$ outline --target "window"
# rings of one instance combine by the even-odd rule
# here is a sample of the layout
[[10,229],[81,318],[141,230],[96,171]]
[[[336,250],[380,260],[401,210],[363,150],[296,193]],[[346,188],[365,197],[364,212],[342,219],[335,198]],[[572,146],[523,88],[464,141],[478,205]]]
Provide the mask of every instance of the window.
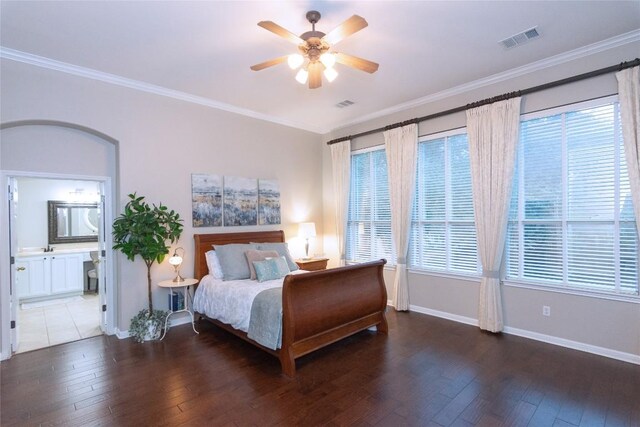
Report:
[[376,149],[366,151],[354,152],[351,157],[351,173],[350,196],[347,229],[346,252],[347,262],[362,262],[384,258],[393,266],[396,262],[396,258],[393,248],[391,233],[391,213],[388,184],[386,155],[384,149]]
[[434,271],[470,274],[480,274],[478,259],[472,195],[470,166],[467,135],[460,130],[420,140],[418,148],[417,175],[410,244],[410,267]]
[[600,101],[526,116],[521,123],[521,135],[510,210],[507,247],[507,279],[570,288],[578,288],[622,294],[638,294],[638,240],[622,139],[618,103]]

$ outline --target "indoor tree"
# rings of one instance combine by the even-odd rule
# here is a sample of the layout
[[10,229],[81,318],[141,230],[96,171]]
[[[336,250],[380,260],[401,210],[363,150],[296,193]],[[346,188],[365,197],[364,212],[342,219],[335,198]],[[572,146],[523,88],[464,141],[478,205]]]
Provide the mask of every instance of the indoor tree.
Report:
[[130,261],[134,261],[136,256],[140,256],[147,266],[148,304],[148,310],[143,310],[133,319],[140,318],[157,319],[162,317],[162,313],[157,313],[153,311],[152,292],[151,268],[155,262],[161,263],[169,252],[170,245],[178,241],[183,229],[182,220],[177,212],[170,210],[161,203],[157,205],[150,205],[144,201],[144,197],[134,193],[128,195],[130,201],[124,206],[124,212],[113,222],[114,249],[120,250]]

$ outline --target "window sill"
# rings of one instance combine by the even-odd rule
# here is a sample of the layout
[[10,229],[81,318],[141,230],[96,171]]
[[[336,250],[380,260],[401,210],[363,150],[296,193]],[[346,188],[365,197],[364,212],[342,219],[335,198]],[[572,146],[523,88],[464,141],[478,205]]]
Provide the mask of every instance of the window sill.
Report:
[[608,300],[640,304],[640,296],[631,294],[617,294],[606,292],[601,292],[594,290],[571,288],[549,285],[537,284],[521,282],[510,280],[506,280],[502,282],[504,286],[527,289],[550,292],[581,296]]
[[479,276],[460,274],[445,272],[434,271],[418,269],[414,268],[409,268],[408,271],[413,274],[422,275],[441,277],[451,279],[461,280],[468,281],[476,283],[480,283],[481,279]]
[[[387,263],[383,268],[386,271],[395,271],[396,269],[396,265]],[[362,262],[348,261],[347,260],[346,265],[356,265],[361,263]],[[368,262],[366,261],[361,261],[364,262]]]

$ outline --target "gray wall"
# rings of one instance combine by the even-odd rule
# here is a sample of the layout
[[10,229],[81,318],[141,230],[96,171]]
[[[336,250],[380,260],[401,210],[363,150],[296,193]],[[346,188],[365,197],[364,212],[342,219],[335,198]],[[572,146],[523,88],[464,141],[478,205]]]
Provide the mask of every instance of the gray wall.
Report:
[[[505,327],[507,331],[553,342],[615,355],[622,351],[622,358],[640,360],[640,301],[622,301],[510,286],[502,286]],[[635,58],[640,50],[640,43],[633,43],[517,78],[451,97],[339,130],[325,136],[325,141],[335,138],[438,112],[490,97],[605,67]],[[476,322],[479,290],[479,280],[470,280],[423,273],[409,272],[410,302],[414,309],[470,323]],[[523,112],[530,112],[618,93],[614,73],[604,76],[529,95],[523,98]],[[325,227],[325,251],[332,260],[337,260],[330,149],[325,145],[323,156]],[[460,113],[420,123],[419,136],[465,126],[465,113]],[[382,133],[352,140],[352,150],[384,144]],[[542,304],[551,306],[551,317],[542,317]],[[393,270],[385,273],[388,288],[392,284]]]
[[[161,202],[178,211],[184,219],[185,229],[178,245],[187,249],[182,271],[185,278],[193,274],[193,234],[254,229],[259,227],[207,228],[193,228],[191,224],[191,173],[209,173],[279,180],[282,210],[282,225],[263,227],[258,229],[283,229],[288,240],[297,234],[297,222],[316,221],[318,235],[322,235],[322,198],[318,183],[322,182],[321,154],[321,139],[318,135],[210,108],[2,59],[1,66],[1,123],[25,120],[55,120],[84,126],[105,134],[117,141],[117,165],[119,171],[115,197],[118,204],[116,214],[120,211],[128,193],[136,192],[154,203]],[[15,128],[1,130],[0,167],[4,170],[26,170],[44,172],[108,175],[112,160],[90,145],[76,144],[71,131],[49,126],[40,126],[34,130]],[[119,271],[116,278],[118,300],[117,327],[121,330],[128,329],[130,317],[146,306],[146,269],[141,261],[131,263],[118,254]],[[152,270],[154,283],[172,277],[173,270],[166,261]],[[166,306],[165,290],[154,289],[154,302],[159,307]],[[91,164],[96,155],[108,168],[97,170]],[[26,131],[40,134],[33,146],[22,145],[31,138]],[[302,243],[292,238],[290,243],[294,252],[302,250]],[[321,237],[315,248],[321,252]]]

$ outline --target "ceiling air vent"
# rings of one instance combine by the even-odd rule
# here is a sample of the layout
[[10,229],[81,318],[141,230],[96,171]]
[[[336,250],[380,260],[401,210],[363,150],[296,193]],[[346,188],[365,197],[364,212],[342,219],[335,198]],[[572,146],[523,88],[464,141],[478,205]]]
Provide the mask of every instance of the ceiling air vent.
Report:
[[341,102],[335,105],[337,106],[335,107],[342,108],[348,107],[354,104],[354,102],[349,100],[345,100]]
[[532,27],[534,28],[529,29],[500,41],[499,42],[502,46],[508,49],[525,43],[532,39],[539,37],[540,35],[536,27]]

